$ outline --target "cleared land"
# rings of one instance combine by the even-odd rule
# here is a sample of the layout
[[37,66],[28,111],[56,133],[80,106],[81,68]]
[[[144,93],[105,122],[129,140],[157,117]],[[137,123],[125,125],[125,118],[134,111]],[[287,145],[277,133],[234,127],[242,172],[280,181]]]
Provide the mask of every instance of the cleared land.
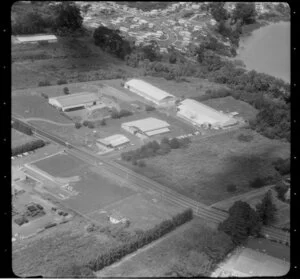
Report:
[[98,80],[114,78],[121,78],[125,76],[140,75],[138,70],[125,65],[125,62],[118,59],[107,53],[103,52],[100,48],[95,46],[92,37],[84,37],[75,39],[60,38],[58,42],[45,45],[12,45],[12,88],[15,89],[34,87],[38,86],[38,82],[46,80],[55,85],[59,79],[63,79],[70,83],[91,80]]
[[258,112],[255,108],[245,102],[238,100],[235,99],[231,96],[226,96],[228,97],[211,99],[201,102],[219,111],[221,110],[226,113],[231,112],[237,112],[239,113],[238,117],[242,116],[241,117],[246,120],[249,120],[254,118]]
[[48,119],[56,122],[63,123],[73,123],[71,121],[59,113],[58,110],[48,104],[47,100],[40,96],[34,95],[30,96],[22,95],[17,96],[12,96],[12,112],[17,114],[26,118],[33,117],[38,117]]
[[25,144],[34,140],[34,138],[18,131],[17,130],[12,128],[11,130],[12,148]]
[[[228,198],[236,194],[240,194],[253,189],[248,186],[250,181],[257,177],[264,177],[277,174],[271,163],[274,158],[281,157],[285,158],[289,157],[290,151],[290,144],[268,139],[248,129],[235,130],[227,133],[210,137],[203,139],[199,138],[195,138],[188,148],[184,149],[172,150],[168,155],[151,158],[146,160],[146,167],[142,168],[134,167],[128,163],[122,163],[135,170],[193,199],[209,204]],[[241,133],[253,135],[253,139],[249,142],[243,142],[236,139]],[[234,194],[227,192],[226,188],[228,184],[236,184],[237,190]]]
[[159,277],[170,276],[175,277],[179,275],[183,276],[187,275],[188,276],[203,274],[206,266],[209,267],[209,260],[203,252],[203,247],[205,243],[204,231],[212,231],[208,226],[207,228],[207,223],[197,218],[177,229],[163,238],[127,257],[115,264],[97,272],[97,276],[102,277]]

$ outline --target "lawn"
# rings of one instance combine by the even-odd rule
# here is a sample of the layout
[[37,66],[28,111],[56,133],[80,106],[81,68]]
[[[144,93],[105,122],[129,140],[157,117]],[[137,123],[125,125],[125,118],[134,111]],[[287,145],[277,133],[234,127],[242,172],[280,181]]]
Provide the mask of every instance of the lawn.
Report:
[[12,128],[11,130],[12,148],[25,144],[34,140],[35,140],[35,138],[31,136],[29,136],[25,134],[20,132],[15,129]]
[[237,112],[239,113],[238,117],[241,117],[246,120],[249,120],[254,118],[258,112],[256,109],[247,103],[239,100],[234,99],[232,96],[226,96],[228,97],[211,99],[201,102],[219,111],[221,110],[225,113],[233,112]]
[[[290,144],[268,139],[251,130],[242,129],[203,139],[199,138],[194,138],[188,149],[183,149],[173,150],[168,154],[164,156],[157,156],[146,160],[146,167],[142,168],[134,167],[129,163],[122,163],[138,172],[151,178],[193,199],[209,204],[228,198],[236,194],[240,194],[248,191],[252,189],[248,185],[250,181],[257,177],[264,177],[276,174],[271,162],[275,157],[289,157],[290,149]],[[241,142],[237,138],[240,133],[253,135],[253,140],[249,142]],[[227,192],[226,187],[229,184],[236,184],[237,190],[234,194]]]
[[121,262],[103,269],[96,274],[99,277],[159,277],[170,276],[175,277],[179,275],[183,276],[186,274],[199,275],[206,268],[204,268],[209,262],[208,258],[203,252],[203,247],[205,244],[205,234],[212,231],[207,225],[207,223],[197,218],[183,225],[165,237],[142,249],[128,258],[123,259]]
[[41,170],[46,172],[52,176],[57,177],[67,177],[71,176],[70,173],[75,173],[86,164],[84,162],[77,158],[71,155],[65,153],[61,153],[46,158],[33,163],[32,164]]
[[178,97],[184,96],[186,98],[194,96],[200,96],[204,94],[206,90],[211,89],[209,90],[214,90],[222,88],[224,88],[224,86],[214,83],[208,81],[208,80],[197,78],[186,78],[187,81],[180,82],[176,82],[172,80],[167,80],[163,78],[162,78],[146,76],[141,78],[145,81],[150,83],[155,86],[165,91]]
[[17,96],[12,96],[12,112],[22,116],[26,118],[35,117],[43,118],[57,122],[62,123],[73,123],[71,121],[59,113],[58,110],[48,104],[47,100],[37,95],[25,96],[27,95],[21,95]]

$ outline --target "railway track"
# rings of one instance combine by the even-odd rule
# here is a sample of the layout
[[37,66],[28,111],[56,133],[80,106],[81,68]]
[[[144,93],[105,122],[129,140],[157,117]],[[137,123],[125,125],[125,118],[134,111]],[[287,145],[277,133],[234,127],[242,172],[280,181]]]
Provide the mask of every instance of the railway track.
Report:
[[[101,159],[91,152],[83,149],[67,142],[65,140],[53,135],[48,132],[42,130],[34,125],[21,120],[14,116],[12,116],[12,121],[20,121],[24,125],[32,129],[33,132],[38,136],[54,142],[55,143],[67,147],[67,152],[92,165],[104,168],[117,177],[121,179],[127,184],[133,184],[138,187],[148,190],[152,190],[161,195],[162,198],[170,202],[193,210],[194,215],[217,224],[228,218],[228,213],[214,208],[212,208],[178,193],[156,182],[110,160]],[[288,232],[284,232],[278,229],[271,227],[263,227],[262,232],[265,235],[269,238],[286,243],[286,242],[290,243],[290,237]]]

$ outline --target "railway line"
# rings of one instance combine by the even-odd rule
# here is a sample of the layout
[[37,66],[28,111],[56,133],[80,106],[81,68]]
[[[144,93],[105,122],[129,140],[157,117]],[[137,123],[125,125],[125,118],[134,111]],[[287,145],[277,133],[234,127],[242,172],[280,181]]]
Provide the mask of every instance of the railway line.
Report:
[[[67,147],[67,152],[92,165],[103,168],[121,179],[127,184],[133,184],[138,187],[148,190],[152,190],[159,194],[161,198],[170,202],[193,210],[194,215],[217,224],[228,218],[228,213],[208,206],[202,203],[196,201],[178,193],[150,179],[128,169],[115,162],[108,159],[100,159],[98,156],[91,152],[83,149],[65,141],[65,140],[41,129],[32,124],[27,123],[27,122],[12,115],[12,121],[20,121],[24,125],[32,129],[33,132],[40,137],[44,138],[60,145]],[[290,238],[289,233],[272,227],[263,227],[262,232],[266,237],[272,239],[286,243],[286,242],[290,243]]]

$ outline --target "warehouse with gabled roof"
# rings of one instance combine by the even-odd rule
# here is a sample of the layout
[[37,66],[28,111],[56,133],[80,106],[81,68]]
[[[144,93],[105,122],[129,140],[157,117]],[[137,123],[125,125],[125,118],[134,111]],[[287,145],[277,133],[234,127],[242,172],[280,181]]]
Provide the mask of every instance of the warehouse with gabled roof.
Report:
[[97,140],[97,143],[104,145],[105,147],[114,148],[118,147],[123,146],[130,143],[130,140],[125,136],[121,134],[116,134],[105,138],[101,138]]
[[190,99],[185,99],[179,104],[178,109],[177,116],[182,118],[186,120],[194,125],[215,128],[225,128],[237,124],[237,120],[208,106],[194,100]]
[[48,99],[49,104],[50,104],[63,111],[65,111],[89,107],[101,103],[99,98],[98,98],[97,94],[93,93],[81,92],[83,93],[78,93],[54,97]]
[[124,87],[132,92],[137,94],[150,101],[158,105],[166,104],[170,103],[175,102],[176,99],[174,95],[168,93],[148,83],[142,80],[136,79],[131,79],[124,84]]
[[167,122],[151,117],[143,119],[142,119],[130,122],[122,123],[122,128],[127,131],[133,134],[140,134],[149,137],[159,134],[170,132],[169,126],[170,126]]

